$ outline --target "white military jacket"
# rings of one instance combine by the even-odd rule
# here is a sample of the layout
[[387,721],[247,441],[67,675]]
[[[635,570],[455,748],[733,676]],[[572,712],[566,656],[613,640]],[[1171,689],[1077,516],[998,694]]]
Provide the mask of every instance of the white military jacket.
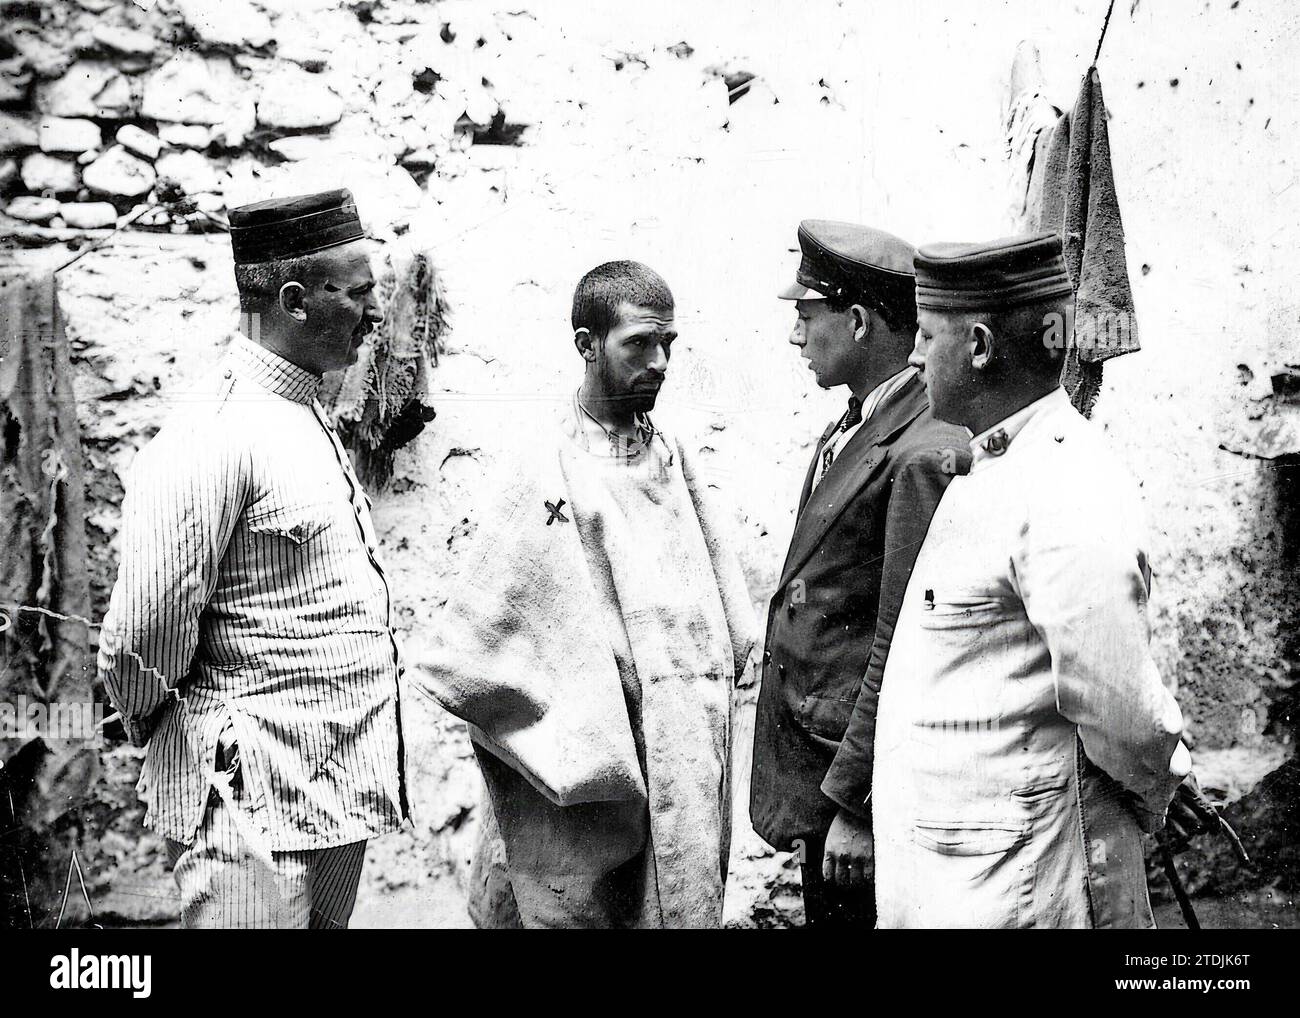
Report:
[[971,474],[954,479],[942,498],[906,590],[882,684],[872,791],[880,927],[1026,927],[1151,926],[1139,832],[1158,827],[1180,778],[1190,768],[1178,705],[1162,684],[1149,652],[1147,564],[1137,488],[1108,449],[1099,430],[1075,411],[1059,388],[975,439]]

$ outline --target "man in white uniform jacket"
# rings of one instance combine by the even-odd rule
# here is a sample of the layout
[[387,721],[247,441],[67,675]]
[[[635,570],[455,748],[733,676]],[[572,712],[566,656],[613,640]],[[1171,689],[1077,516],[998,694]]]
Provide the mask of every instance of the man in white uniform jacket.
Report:
[[1055,233],[975,245],[940,244],[921,249],[916,258],[919,326],[912,362],[922,369],[934,415],[973,432],[971,474],[953,479],[938,508],[906,590],[882,684],[877,728],[873,800],[880,927],[1152,927],[1140,833],[1160,828],[1177,785],[1190,768],[1178,705],[1162,683],[1149,653],[1147,548],[1137,487],[1107,447],[1101,430],[1076,413],[1060,383],[1062,323],[1072,320],[1072,289]]

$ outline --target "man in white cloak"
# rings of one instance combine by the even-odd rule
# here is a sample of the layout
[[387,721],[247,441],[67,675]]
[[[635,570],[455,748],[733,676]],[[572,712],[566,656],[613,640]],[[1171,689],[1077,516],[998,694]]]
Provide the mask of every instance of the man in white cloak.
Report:
[[415,684],[466,723],[489,794],[473,871],[470,912],[479,927],[715,927],[721,924],[731,820],[729,760],[733,688],[747,665],[755,639],[754,610],[741,573],[684,447],[649,421],[666,374],[675,333],[673,296],[660,276],[639,263],[623,261],[598,266],[578,283],[573,305],[574,342],[586,365],[582,386],[543,427],[526,429],[526,447],[510,454],[478,520],[476,545],[431,643],[417,652]]

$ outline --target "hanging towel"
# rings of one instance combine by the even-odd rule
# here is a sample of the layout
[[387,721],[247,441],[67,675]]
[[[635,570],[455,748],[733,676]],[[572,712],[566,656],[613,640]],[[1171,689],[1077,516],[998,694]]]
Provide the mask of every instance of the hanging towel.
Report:
[[1044,131],[1039,136],[1029,188],[1027,221],[1030,229],[1054,229],[1061,233],[1067,265],[1076,290],[1075,345],[1072,358],[1083,364],[1098,363],[1139,349],[1134,303],[1126,263],[1123,226],[1113,174],[1104,100],[1097,68],[1093,67],[1086,73],[1073,109],[1062,117],[1050,132]]

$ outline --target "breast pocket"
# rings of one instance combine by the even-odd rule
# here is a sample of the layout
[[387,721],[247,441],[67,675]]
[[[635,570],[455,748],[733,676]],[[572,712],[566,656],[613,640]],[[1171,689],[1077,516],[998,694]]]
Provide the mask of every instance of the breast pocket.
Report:
[[259,513],[250,513],[247,518],[247,525],[250,532],[274,543],[278,540],[286,541],[293,546],[302,548],[330,527],[333,521],[333,515],[328,504],[294,504],[274,507]]
[[340,568],[336,552],[337,512],[329,503],[304,504],[283,504],[248,515],[241,552],[228,567],[231,586],[229,593],[239,613],[259,620],[278,633],[299,637],[314,637],[338,629],[348,583],[346,571]]

